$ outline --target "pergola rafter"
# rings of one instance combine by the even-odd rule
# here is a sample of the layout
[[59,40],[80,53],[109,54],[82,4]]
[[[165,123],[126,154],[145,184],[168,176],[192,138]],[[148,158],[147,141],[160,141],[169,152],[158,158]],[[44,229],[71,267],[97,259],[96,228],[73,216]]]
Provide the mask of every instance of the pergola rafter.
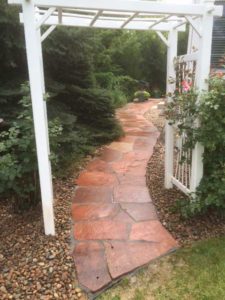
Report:
[[100,10],[99,10],[93,18],[90,23],[90,27],[93,27],[94,24],[102,13],[104,11]]
[[[31,95],[38,162],[42,202],[45,233],[55,235],[53,203],[53,194],[49,144],[48,135],[48,127],[46,105],[44,98],[45,90],[42,51],[42,43],[53,30],[58,26],[70,26],[94,28],[126,29],[131,30],[154,30],[167,47],[167,93],[173,93],[175,84],[169,80],[176,77],[173,60],[177,55],[177,43],[178,31],[184,31],[187,23],[189,23],[198,36],[198,52],[192,55],[198,58],[196,78],[196,84],[199,89],[207,89],[207,84],[206,80],[208,76],[210,67],[211,44],[213,20],[213,16],[222,16],[222,7],[214,5],[213,1],[205,3],[195,4],[172,4],[153,1],[135,0],[114,0],[114,1],[102,0],[8,0],[8,4],[16,4],[22,6],[22,12],[20,15],[20,20],[24,25]],[[165,184],[166,188],[170,188],[174,183],[179,188],[185,190],[185,186],[173,179],[173,130],[167,122],[165,142],[166,146],[165,165]],[[202,147],[198,144],[193,152],[191,191],[194,191],[200,181],[202,174]],[[49,27],[41,36],[41,30],[44,25]],[[161,32],[167,32],[168,38]],[[167,101],[171,101],[170,96]]]
[[62,20],[63,14],[62,8],[58,8],[58,23],[61,24],[62,24]]
[[[96,12],[95,10],[76,10],[76,11],[67,9],[65,12],[63,9],[58,9],[57,11],[55,7],[47,8],[42,7],[37,9],[35,15],[38,22],[37,26],[39,29],[41,25],[52,25],[75,26],[86,27],[103,28],[118,29],[141,30],[149,30],[168,31],[181,22],[184,21],[184,17],[173,17],[173,15],[168,15],[164,16],[155,14],[141,14],[138,12],[131,14],[127,11],[125,15],[117,12],[108,11],[100,10]],[[179,31],[185,31],[185,26],[179,28]],[[23,22],[23,15],[21,12],[20,17],[20,21]]]
[[158,24],[159,24],[169,19],[170,17],[170,15],[167,15],[165,16],[161,18],[160,18],[154,22],[154,23],[150,25],[148,29],[151,29]]
[[137,17],[139,13],[137,12],[132,15],[126,20],[124,22],[120,28],[122,29],[123,28],[130,22],[135,18]]
[[179,27],[184,25],[190,22],[188,21],[191,19],[192,22],[193,20],[193,22],[201,17],[202,16],[194,16],[196,17],[191,17],[191,18],[187,19],[185,16],[185,19],[176,25],[174,27],[174,29],[180,28]]

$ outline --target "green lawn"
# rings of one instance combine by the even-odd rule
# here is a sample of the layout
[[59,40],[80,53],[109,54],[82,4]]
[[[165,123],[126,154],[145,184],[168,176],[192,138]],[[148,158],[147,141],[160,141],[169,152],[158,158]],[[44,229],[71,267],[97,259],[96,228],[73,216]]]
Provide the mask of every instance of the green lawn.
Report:
[[159,260],[133,275],[125,278],[116,286],[98,297],[99,300],[142,300],[163,299],[174,300],[178,299],[209,300],[221,300],[225,299],[225,238],[220,238],[196,243],[191,247],[181,249],[175,253]]

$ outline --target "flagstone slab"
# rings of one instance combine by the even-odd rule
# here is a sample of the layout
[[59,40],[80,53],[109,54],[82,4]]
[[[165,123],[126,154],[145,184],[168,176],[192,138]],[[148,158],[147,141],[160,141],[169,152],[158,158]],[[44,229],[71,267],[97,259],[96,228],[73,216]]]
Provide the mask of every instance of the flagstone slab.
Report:
[[97,171],[101,172],[112,173],[113,171],[109,164],[106,162],[100,159],[95,159],[88,163],[88,165],[86,167],[87,170],[90,171]]
[[147,187],[145,178],[147,163],[153,152],[159,133],[153,125],[144,118],[144,113],[157,102],[149,102],[140,103],[130,103],[117,111],[117,116],[126,135],[104,147],[99,156],[88,163],[85,170],[81,173],[76,181],[77,186],[73,198],[72,210],[74,247],[73,256],[79,283],[95,296],[96,292],[101,290],[115,282],[123,275],[133,271],[159,257],[177,248],[177,243],[159,221]]
[[146,170],[146,166],[143,166],[143,164],[139,162],[135,162],[133,163],[128,167],[127,171],[127,175],[129,175],[130,173],[130,175],[134,174],[136,176],[143,176],[141,177],[145,178]]
[[135,221],[130,217],[132,216],[129,216],[126,212],[121,209],[113,219],[115,221],[129,224],[132,225],[130,224],[134,224]]
[[108,242],[104,242],[106,250],[106,256],[110,274],[114,279],[122,276],[123,275],[135,270],[137,268],[142,266],[146,264],[160,255],[160,253],[153,243],[133,242],[125,241],[127,242],[112,241]]
[[104,161],[109,162],[116,161],[120,159],[122,155],[122,152],[118,151],[114,149],[111,149],[106,147],[103,151],[101,155],[100,154],[100,159]]
[[162,243],[165,245],[165,248],[172,248],[177,246],[176,242],[173,238],[158,220],[150,220],[152,221],[147,221],[133,224],[132,227],[130,235],[130,240],[135,240]]
[[75,223],[74,228],[74,234],[75,240],[123,240],[128,239],[128,231],[129,229],[127,223],[120,222],[108,219],[107,220],[103,220],[83,222]]
[[125,121],[121,123],[126,127],[133,128],[141,128],[142,126],[146,126],[146,123],[148,126],[148,122],[146,122],[138,120],[135,120],[131,121]]
[[111,278],[109,274],[108,269],[107,263],[104,258],[104,248],[100,243],[96,242],[83,242],[76,244],[74,250],[73,255],[77,272],[78,279],[81,284],[93,292],[96,292],[111,282]]
[[135,152],[130,152],[123,156],[119,161],[111,163],[111,166],[114,171],[114,172],[118,173],[122,174],[121,173],[125,174],[126,173],[132,173],[139,176],[141,175],[144,177],[146,173],[146,165],[147,164],[143,163],[144,159],[141,161],[136,159],[136,157]]
[[119,151],[123,153],[125,153],[129,152],[133,150],[133,145],[132,143],[120,142],[114,142],[110,144],[107,148],[112,149]]
[[110,164],[112,165],[111,166],[114,172],[117,173],[124,173],[128,172],[128,169],[132,162],[130,160],[122,159],[118,161]]
[[151,203],[121,203],[121,206],[135,221],[140,222],[138,221],[152,220],[157,219],[157,216],[154,205]]
[[112,187],[104,186],[97,186],[99,187],[93,186],[81,186],[77,188],[76,189],[75,194],[73,198],[73,202],[76,203],[94,203],[92,202],[111,203],[112,201],[113,193],[113,189]]
[[146,187],[146,180],[145,176],[141,176],[135,173],[135,171],[127,173],[118,173],[117,176],[120,185],[128,185],[132,184],[132,186],[137,186]]
[[80,221],[87,220],[98,219],[107,217],[112,216],[112,217],[116,215],[116,214],[119,210],[119,205],[114,203],[105,203],[79,204],[75,204],[75,202],[72,206],[72,217],[75,222]]
[[153,152],[154,151],[148,150],[150,151],[138,151],[134,150],[135,160],[142,161],[146,163],[146,167],[147,165],[147,163],[151,156]]
[[118,139],[117,142],[134,143],[136,139],[136,137],[127,135],[125,136],[124,136]]
[[114,198],[114,202],[119,202],[119,203],[123,202],[134,203],[142,203],[151,202],[151,198],[150,197],[149,192],[146,186],[140,187],[131,185],[127,184],[129,185],[119,185],[114,188],[113,196]]
[[134,144],[134,150],[141,151],[145,151],[152,150],[156,142],[157,138],[156,137],[150,138],[141,137],[143,138],[138,137],[140,138],[136,139],[135,143]]
[[129,135],[132,136],[134,136],[138,138],[140,136],[144,136],[149,137],[151,133],[151,131],[146,131],[139,129],[141,128],[136,128],[124,127],[124,132]]
[[86,172],[81,173],[76,182],[78,184],[76,185],[87,186],[114,186],[118,182],[116,177],[112,174],[109,174],[105,172],[94,171],[90,172],[86,171]]

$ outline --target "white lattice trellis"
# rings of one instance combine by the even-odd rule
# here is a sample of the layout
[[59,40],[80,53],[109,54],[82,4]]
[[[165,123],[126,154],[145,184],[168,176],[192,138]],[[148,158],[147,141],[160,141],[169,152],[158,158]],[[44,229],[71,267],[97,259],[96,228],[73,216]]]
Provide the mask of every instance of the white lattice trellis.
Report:
[[[175,91],[176,87],[178,88],[178,92],[182,93],[186,86],[181,83],[184,81],[187,87],[192,84],[200,91],[209,89],[207,80],[209,76],[212,38],[213,18],[209,13],[203,15],[201,19],[196,20],[192,19],[190,31],[189,35],[188,52],[186,55],[177,58],[174,50],[174,59],[177,63],[173,65],[175,70],[179,65],[178,73],[174,70],[170,71],[168,75],[167,90],[169,93]],[[168,121],[166,127],[166,146],[165,169],[165,184],[166,188],[171,188],[174,184],[185,193],[194,192],[196,189],[203,175],[203,165],[202,158],[204,150],[200,143],[196,144],[192,152],[188,153],[184,153],[183,149],[183,145],[186,139],[185,134],[182,136],[178,136],[176,127],[170,126]],[[188,156],[188,162],[182,162],[182,156],[184,155]],[[173,101],[169,94],[167,101]],[[169,78],[173,78],[175,82],[170,82]]]
[[[174,144],[173,155],[174,159],[173,164],[173,172],[171,180],[174,185],[176,186],[186,194],[191,193],[192,159],[192,151],[185,148],[184,146],[186,143],[187,137],[187,133],[185,132],[180,133],[177,127],[177,124],[173,124],[173,130],[174,138],[173,136]],[[198,61],[198,54],[194,52],[194,54],[177,57],[174,61],[176,73],[176,92],[180,94],[187,93],[190,89],[195,87],[196,83],[196,69]]]

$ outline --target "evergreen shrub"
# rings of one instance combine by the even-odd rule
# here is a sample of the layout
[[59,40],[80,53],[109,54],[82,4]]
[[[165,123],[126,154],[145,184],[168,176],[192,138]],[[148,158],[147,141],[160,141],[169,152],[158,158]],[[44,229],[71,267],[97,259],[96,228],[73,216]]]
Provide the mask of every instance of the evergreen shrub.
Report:
[[136,93],[135,91],[134,98],[136,98],[141,102],[148,100],[150,97],[150,93],[146,91],[137,91]]

